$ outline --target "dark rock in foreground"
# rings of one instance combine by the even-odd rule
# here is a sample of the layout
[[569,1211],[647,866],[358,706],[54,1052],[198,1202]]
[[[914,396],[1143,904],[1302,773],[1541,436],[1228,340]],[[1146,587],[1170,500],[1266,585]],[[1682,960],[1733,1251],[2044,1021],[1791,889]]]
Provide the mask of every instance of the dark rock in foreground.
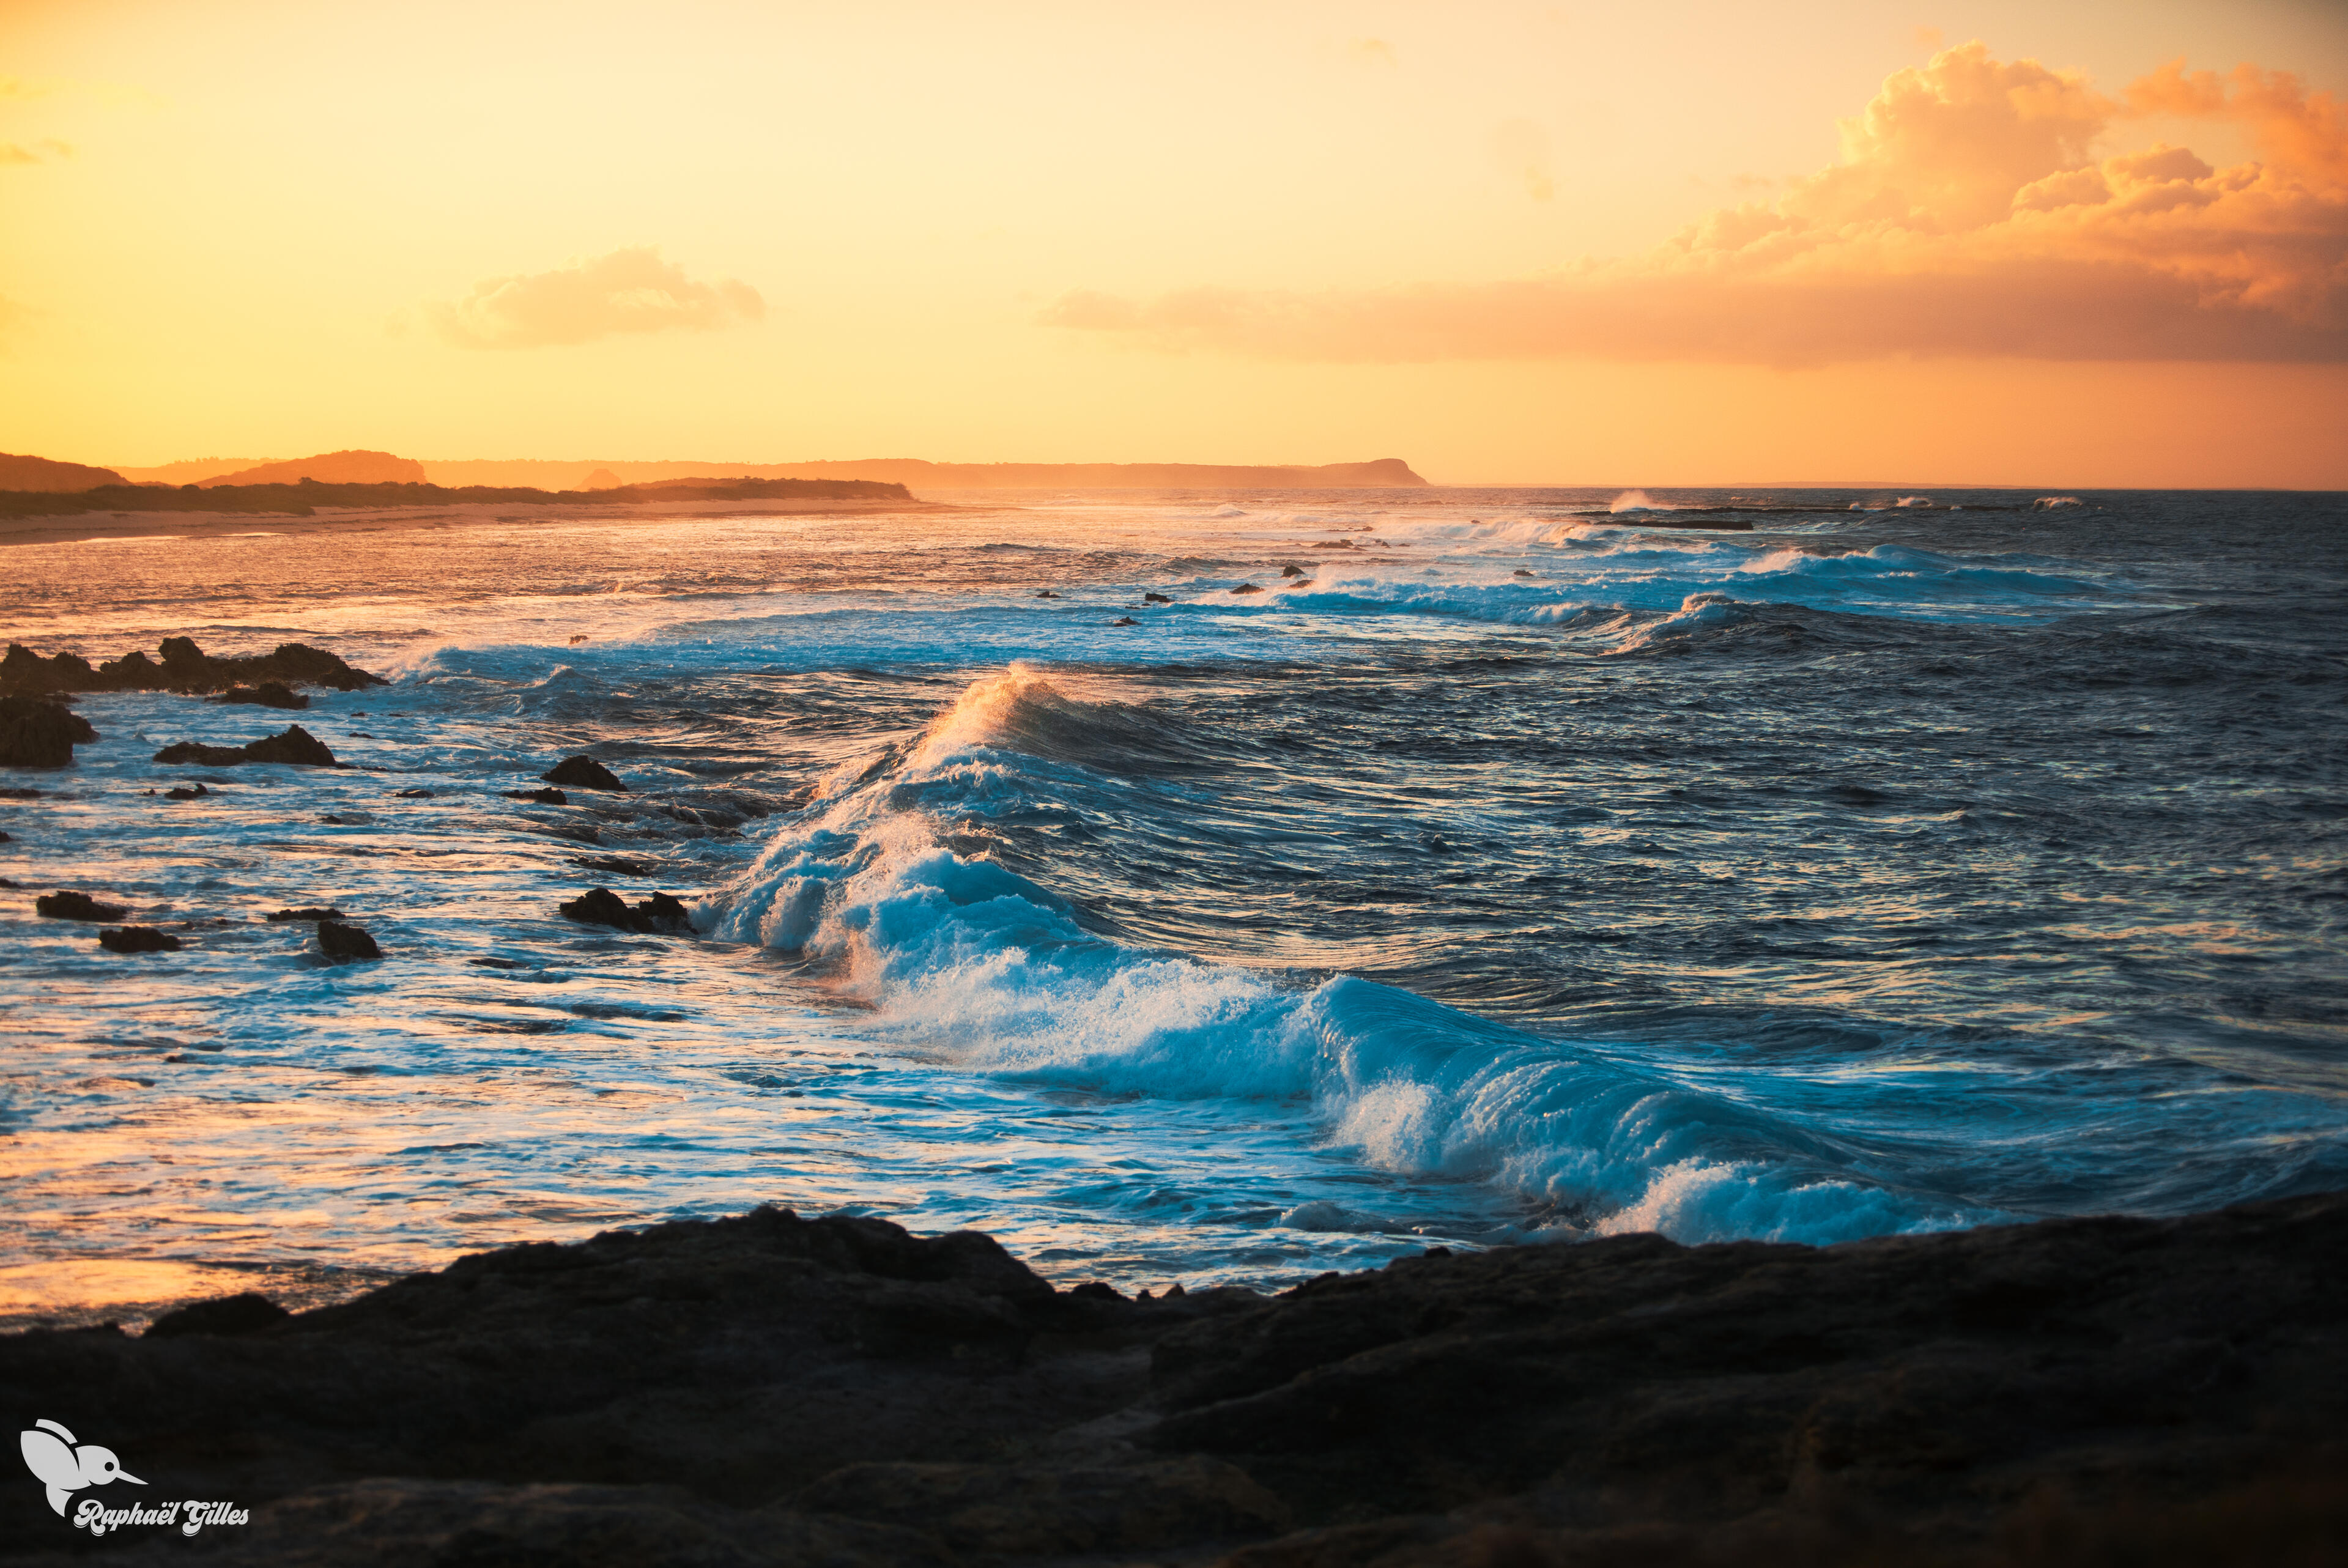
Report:
[[180,939],[150,927],[129,926],[118,929],[102,929],[98,939],[102,949],[118,954],[133,954],[180,951],[182,944]]
[[337,768],[342,766],[324,744],[296,723],[281,732],[237,748],[218,747],[196,742],[180,742],[167,746],[154,755],[153,761],[168,765],[233,766],[247,762],[276,763],[295,766]]
[[[1262,1568],[1438,1564],[2322,1563],[2348,1528],[2341,1439],[2348,1408],[2348,1195],[2326,1193],[2172,1221],[2072,1220],[1818,1249],[1747,1243],[1688,1249],[1653,1236],[1410,1259],[1269,1298],[1233,1289],[1128,1300],[1108,1291],[1056,1292],[983,1234],[918,1238],[879,1220],[776,1212],[477,1255],[342,1305],[271,1322],[258,1307],[210,1304],[166,1318],[144,1339],[90,1330],[0,1336],[0,1404],[71,1416],[162,1495],[233,1499],[256,1510],[250,1531],[209,1541],[221,1563],[1197,1563]],[[13,1552],[63,1550],[71,1533],[30,1485],[0,1490],[0,1537]],[[178,1536],[129,1532],[134,1562],[180,1561]]]
[[322,919],[316,924],[316,934],[321,951],[330,959],[340,961],[381,959],[383,954],[375,940],[366,930],[330,919]]
[[245,1334],[283,1322],[292,1315],[260,1293],[247,1292],[234,1295],[201,1301],[161,1315],[146,1330],[149,1338],[193,1334],[231,1336]]
[[88,720],[60,704],[22,696],[0,696],[0,766],[49,768],[72,765],[74,745],[94,743],[99,737]]
[[641,933],[666,931],[690,933],[689,914],[684,904],[669,893],[656,892],[633,906],[609,889],[596,888],[559,906],[559,913],[573,921]]
[[540,777],[553,785],[625,793],[629,788],[599,761],[583,755],[575,755],[565,759]]
[[88,922],[106,923],[121,921],[129,913],[127,907],[98,901],[79,891],[60,891],[36,898],[36,910],[38,914],[53,918]]

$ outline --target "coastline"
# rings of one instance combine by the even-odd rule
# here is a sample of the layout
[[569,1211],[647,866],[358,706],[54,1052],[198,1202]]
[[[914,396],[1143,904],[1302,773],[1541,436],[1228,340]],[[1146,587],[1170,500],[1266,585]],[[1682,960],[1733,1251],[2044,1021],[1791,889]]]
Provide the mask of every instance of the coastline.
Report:
[[[185,1308],[134,1338],[107,1327],[0,1336],[0,1389],[16,1409],[66,1420],[145,1480],[103,1488],[110,1510],[185,1496],[231,1500],[253,1521],[208,1542],[231,1563],[443,1562],[462,1540],[476,1562],[968,1563],[1227,1563],[1237,1568],[1498,1563],[2036,1562],[2291,1561],[2348,1522],[2348,1494],[2331,1483],[2348,1405],[2347,1305],[2332,1284],[2348,1266],[2348,1193],[2327,1192],[2167,1220],[2088,1218],[1811,1247],[1752,1242],[1685,1247],[1652,1234],[1452,1255],[1442,1249],[1282,1292],[1056,1290],[980,1233],[918,1237],[883,1221],[775,1211],[500,1249],[295,1316],[250,1295]],[[77,1536],[28,1483],[0,1496],[12,1562],[53,1561]],[[111,1543],[159,1563],[182,1542],[129,1522]]]
[[376,532],[508,522],[664,522],[686,519],[754,516],[882,515],[963,511],[972,508],[935,501],[808,498],[785,500],[650,501],[588,506],[568,503],[467,502],[407,507],[352,508],[316,507],[307,516],[294,512],[219,511],[90,512],[0,517],[0,545],[76,543],[100,540],[366,531]]

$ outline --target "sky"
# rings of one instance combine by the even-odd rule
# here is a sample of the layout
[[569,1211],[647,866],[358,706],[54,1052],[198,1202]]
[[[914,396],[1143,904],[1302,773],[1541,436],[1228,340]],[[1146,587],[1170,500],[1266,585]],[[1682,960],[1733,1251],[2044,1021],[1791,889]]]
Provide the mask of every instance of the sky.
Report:
[[366,448],[424,458],[1332,462],[1400,456],[1437,482],[1687,485],[1838,480],[2063,486],[2348,486],[2348,5],[2339,0],[1499,4],[496,5],[0,0],[0,449],[114,467]]

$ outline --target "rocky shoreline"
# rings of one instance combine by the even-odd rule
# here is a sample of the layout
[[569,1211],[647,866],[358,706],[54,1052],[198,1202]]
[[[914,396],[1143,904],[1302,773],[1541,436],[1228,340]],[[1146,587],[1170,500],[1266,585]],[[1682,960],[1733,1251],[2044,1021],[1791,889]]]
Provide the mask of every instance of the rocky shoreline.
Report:
[[2082,1219],[1817,1248],[1747,1243],[1686,1248],[1653,1235],[1451,1256],[1441,1250],[1270,1296],[1237,1288],[1123,1298],[1103,1284],[1056,1290],[981,1233],[916,1237],[884,1221],[772,1211],[478,1254],[340,1305],[292,1315],[250,1295],[183,1308],[134,1338],[109,1327],[0,1337],[0,1384],[10,1409],[66,1423],[145,1481],[94,1488],[111,1510],[170,1499],[227,1500],[252,1518],[192,1538],[130,1522],[97,1541],[54,1513],[31,1477],[0,1491],[8,1563],[61,1562],[82,1553],[255,1563],[623,1564],[1230,1563],[1232,1568],[1342,1568],[1375,1564],[2322,1563],[2347,1534],[2348,1195],[2322,1193],[2176,1220]]

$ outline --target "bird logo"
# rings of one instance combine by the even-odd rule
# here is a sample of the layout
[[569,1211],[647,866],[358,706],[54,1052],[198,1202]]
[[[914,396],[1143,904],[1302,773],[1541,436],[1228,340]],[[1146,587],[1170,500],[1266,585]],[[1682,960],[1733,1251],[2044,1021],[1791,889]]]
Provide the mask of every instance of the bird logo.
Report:
[[117,1456],[108,1449],[93,1444],[77,1444],[72,1433],[58,1422],[43,1418],[20,1434],[22,1452],[29,1470],[47,1486],[47,1497],[54,1511],[63,1517],[68,1494],[85,1488],[119,1480],[144,1486],[143,1480],[122,1470]]

